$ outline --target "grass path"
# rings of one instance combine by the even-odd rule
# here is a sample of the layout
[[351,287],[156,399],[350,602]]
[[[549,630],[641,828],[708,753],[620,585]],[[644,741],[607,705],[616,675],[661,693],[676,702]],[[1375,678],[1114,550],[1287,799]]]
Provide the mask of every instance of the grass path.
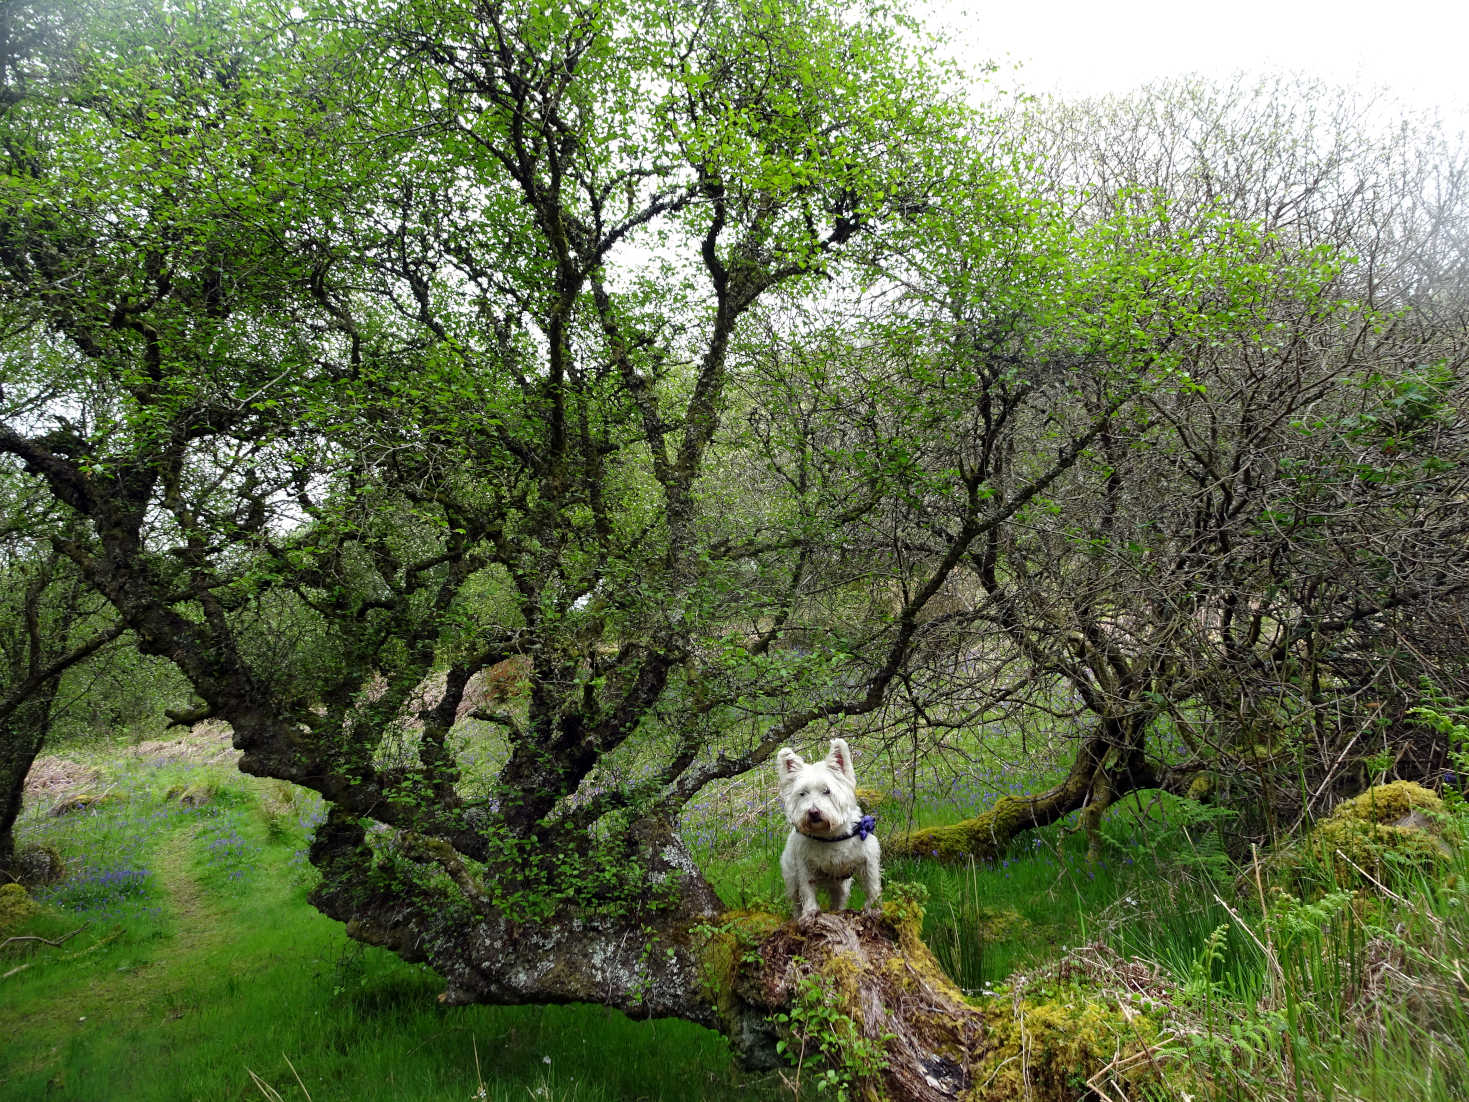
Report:
[[199,829],[194,827],[174,834],[163,842],[155,858],[157,874],[168,899],[168,907],[173,927],[173,937],[169,945],[169,956],[188,956],[214,947],[227,938],[227,925],[222,920],[226,910],[207,897],[192,872],[193,852]]
[[[318,914],[302,897],[297,837],[269,829],[260,805],[228,794],[218,807],[185,818],[150,798],[116,806],[113,838],[141,839],[128,861],[149,871],[149,892],[95,922],[64,947],[32,953],[29,967],[0,985],[0,1102],[253,1102],[265,1097],[251,1073],[293,1102],[309,1097],[315,1102],[458,1102],[482,1095],[491,1102],[683,1102],[743,1102],[780,1096],[778,1086],[739,1075],[721,1038],[685,1022],[637,1023],[598,1007],[439,1007],[435,997],[443,982],[422,967],[348,941],[341,925]],[[87,916],[55,911],[38,932],[54,938],[76,927]],[[106,867],[88,826],[72,854]]]
[[215,957],[229,935],[224,909],[205,895],[191,869],[198,826],[191,825],[164,838],[155,853],[154,868],[165,899],[166,919],[139,935],[120,926],[86,928],[70,946],[36,958],[28,971],[45,971],[48,983],[23,999],[0,1000],[0,1035],[40,1033],[52,1043],[29,1046],[19,1063],[35,1068],[53,1062],[67,1050],[86,1043],[89,1037],[133,1028],[141,1019],[163,1029],[184,1016],[195,1002],[194,958]]

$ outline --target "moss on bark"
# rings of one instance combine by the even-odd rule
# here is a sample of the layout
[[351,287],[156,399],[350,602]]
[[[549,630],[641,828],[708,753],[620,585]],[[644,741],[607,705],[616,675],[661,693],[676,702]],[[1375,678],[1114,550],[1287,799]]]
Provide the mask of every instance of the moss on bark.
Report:
[[927,858],[949,863],[969,859],[992,860],[998,857],[1017,834],[1034,824],[1032,801],[1015,797],[1002,797],[988,810],[972,818],[948,825],[919,829],[904,835],[897,835],[884,842],[884,855]]
[[1041,1102],[1068,1102],[1083,1095],[1088,1081],[1132,1089],[1156,1080],[1155,1066],[1144,1049],[1156,1039],[1157,1027],[1139,1014],[1074,986],[1054,995],[1005,996],[980,1002],[966,1000],[921,940],[922,908],[900,890],[891,891],[879,914],[822,914],[807,923],[781,922],[767,915],[731,911],[708,928],[703,950],[712,996],[720,1007],[720,1022],[737,1046],[757,1042],[767,1055],[783,1039],[790,1051],[804,1051],[807,1073],[814,1074],[813,1063],[837,1064],[850,1095],[908,1102],[963,1098],[977,1102],[1025,1097]]
[[1113,741],[1106,737],[1090,737],[1080,746],[1065,779],[1048,791],[1029,797],[1003,796],[988,810],[973,818],[944,826],[925,828],[883,841],[884,855],[934,859],[948,863],[969,860],[994,860],[1003,853],[1013,838],[1025,830],[1049,825],[1073,811],[1090,806],[1099,814],[1110,801],[1154,780],[1151,775],[1143,777],[1130,768],[1121,768],[1116,779],[1107,775],[1106,762],[1116,756]]

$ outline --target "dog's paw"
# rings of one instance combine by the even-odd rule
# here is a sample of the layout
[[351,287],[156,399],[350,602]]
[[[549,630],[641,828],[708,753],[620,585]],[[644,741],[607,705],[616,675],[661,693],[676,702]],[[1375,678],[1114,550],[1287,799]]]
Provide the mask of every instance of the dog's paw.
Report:
[[819,908],[814,907],[802,911],[797,919],[797,924],[802,927],[808,927],[815,923],[817,918],[821,912]]
[[871,915],[880,914],[882,909],[880,900],[872,900],[865,903],[862,909],[862,913]]

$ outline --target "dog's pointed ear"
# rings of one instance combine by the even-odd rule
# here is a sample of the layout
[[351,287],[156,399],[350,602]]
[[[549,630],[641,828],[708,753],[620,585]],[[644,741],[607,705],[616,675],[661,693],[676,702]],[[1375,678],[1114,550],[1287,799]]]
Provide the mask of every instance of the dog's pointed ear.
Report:
[[801,757],[788,747],[783,747],[777,753],[777,765],[780,784],[783,788],[791,782],[795,773],[804,767],[805,763]]
[[845,777],[855,787],[856,783],[855,772],[852,762],[850,749],[844,739],[838,738],[831,740],[829,753],[826,759],[826,764],[829,768]]

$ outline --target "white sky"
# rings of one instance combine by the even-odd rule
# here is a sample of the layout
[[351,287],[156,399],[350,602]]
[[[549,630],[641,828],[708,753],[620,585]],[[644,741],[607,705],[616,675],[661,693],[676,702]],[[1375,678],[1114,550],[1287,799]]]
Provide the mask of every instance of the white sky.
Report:
[[959,45],[960,59],[972,63],[989,57],[1003,66],[993,81],[1000,86],[1085,95],[1126,91],[1151,79],[1194,72],[1224,78],[1236,72],[1298,72],[1386,91],[1409,106],[1442,110],[1445,120],[1469,126],[1469,3],[1464,0],[1346,0],[1337,4],[1316,0],[1227,0],[1213,4],[1178,0],[1038,0],[926,0],[935,25],[947,29]]

